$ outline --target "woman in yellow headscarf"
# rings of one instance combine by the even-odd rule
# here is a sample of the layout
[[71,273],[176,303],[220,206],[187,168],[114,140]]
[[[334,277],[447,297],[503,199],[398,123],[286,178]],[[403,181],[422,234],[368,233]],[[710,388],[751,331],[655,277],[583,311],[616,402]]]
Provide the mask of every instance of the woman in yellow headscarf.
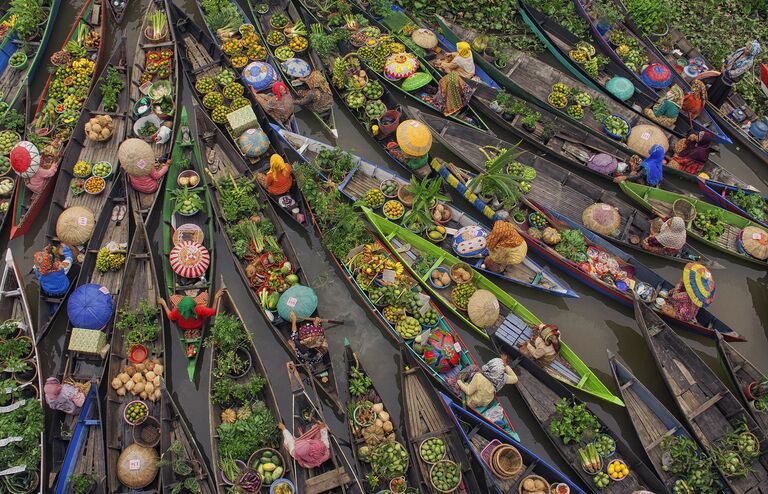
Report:
[[270,157],[270,167],[268,171],[265,175],[260,174],[259,179],[270,194],[277,196],[284,194],[289,191],[293,184],[292,169],[290,165],[284,161],[280,155],[275,153]]
[[435,61],[435,65],[444,72],[454,72],[466,79],[473,79],[475,76],[475,66],[471,50],[470,44],[464,41],[456,43],[457,51],[448,53],[443,57]]

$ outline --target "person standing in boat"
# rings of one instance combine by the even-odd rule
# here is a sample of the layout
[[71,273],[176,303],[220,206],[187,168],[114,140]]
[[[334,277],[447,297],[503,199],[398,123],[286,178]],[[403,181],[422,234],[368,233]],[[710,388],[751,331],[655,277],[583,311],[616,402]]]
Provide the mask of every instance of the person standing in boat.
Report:
[[695,321],[699,310],[710,305],[714,298],[715,290],[715,283],[711,272],[703,265],[699,263],[687,263],[683,271],[682,279],[669,294],[666,302],[662,307],[662,311],[684,321]]
[[668,166],[688,173],[695,174],[701,172],[707,162],[712,151],[711,144],[715,136],[711,132],[703,130],[695,134],[691,134],[687,139],[680,139],[675,145],[675,153],[669,161]]
[[680,253],[686,242],[687,238],[685,223],[682,218],[675,216],[662,223],[658,232],[653,231],[642,241],[641,245],[644,250],[655,253],[665,255],[675,255]]
[[456,44],[457,51],[448,53],[435,61],[435,66],[444,72],[454,72],[466,79],[471,79],[475,78],[476,70],[471,50],[470,44],[464,41],[461,41]]
[[257,178],[262,185],[266,188],[268,193],[275,196],[279,196],[285,194],[291,189],[293,182],[292,168],[279,154],[275,153],[270,158],[270,167],[266,174],[258,173]]
[[630,165],[630,174],[617,176],[613,181],[617,183],[626,180],[644,184],[655,187],[661,183],[663,177],[664,157],[665,153],[663,148],[660,145],[656,144],[651,147],[649,156],[642,161],[639,166],[634,166]]
[[715,80],[710,87],[708,93],[708,100],[716,107],[721,107],[732,91],[734,85],[740,81],[752,68],[756,57],[762,50],[761,45],[758,40],[753,40],[746,46],[738,49],[725,58],[722,65],[720,77]]
[[[221,297],[223,294],[223,288],[220,288],[214,296],[213,304],[210,308],[198,303],[196,299],[189,296],[184,296],[172,310],[168,306],[165,300],[158,296],[156,300],[158,304],[163,308],[169,321],[174,322],[178,328],[184,331],[185,338],[190,339],[199,338],[203,327],[207,319],[216,315]],[[194,356],[194,345],[190,344],[187,349],[188,356]]]

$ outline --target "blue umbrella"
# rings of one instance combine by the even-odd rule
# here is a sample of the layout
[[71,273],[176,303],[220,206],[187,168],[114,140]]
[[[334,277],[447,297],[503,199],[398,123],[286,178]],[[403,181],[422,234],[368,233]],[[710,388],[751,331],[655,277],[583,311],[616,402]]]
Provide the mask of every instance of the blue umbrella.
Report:
[[257,91],[260,91],[265,89],[272,85],[277,79],[275,71],[272,66],[266,63],[257,61],[249,64],[244,68],[242,73],[244,81],[250,86]]
[[311,72],[311,68],[309,64],[304,60],[297,58],[290,58],[281,63],[281,65],[286,74],[293,78],[300,78],[307,77]]
[[311,288],[301,285],[294,285],[286,290],[280,297],[277,307],[278,312],[281,318],[285,320],[290,320],[290,315],[291,311],[295,311],[298,320],[311,316],[317,308],[317,297],[315,293]]
[[72,293],[67,303],[67,314],[71,324],[75,327],[87,329],[100,329],[107,325],[113,313],[113,299],[108,289],[102,285],[89,283],[77,287]]

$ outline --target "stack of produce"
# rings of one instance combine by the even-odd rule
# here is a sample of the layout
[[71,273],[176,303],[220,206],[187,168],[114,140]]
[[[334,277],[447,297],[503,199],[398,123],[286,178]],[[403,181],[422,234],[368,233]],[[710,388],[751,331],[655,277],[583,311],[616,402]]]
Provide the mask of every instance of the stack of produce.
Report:
[[134,396],[138,396],[143,400],[157,401],[161,395],[161,383],[164,369],[158,358],[154,357],[138,364],[131,364],[124,366],[120,373],[112,379],[111,386],[119,396],[124,396],[128,393]]

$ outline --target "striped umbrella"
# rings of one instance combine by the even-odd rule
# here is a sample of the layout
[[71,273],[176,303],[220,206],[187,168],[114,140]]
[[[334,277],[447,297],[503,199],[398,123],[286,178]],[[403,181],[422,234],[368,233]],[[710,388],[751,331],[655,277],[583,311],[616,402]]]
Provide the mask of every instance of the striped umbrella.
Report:
[[711,273],[705,266],[699,263],[687,263],[683,272],[683,282],[686,292],[694,304],[699,307],[705,307],[711,304],[713,300],[715,292],[715,283]]
[[187,278],[199,278],[205,273],[210,263],[210,255],[207,249],[199,243],[190,241],[182,241],[174,246],[170,252],[169,258],[173,271],[180,276]]

